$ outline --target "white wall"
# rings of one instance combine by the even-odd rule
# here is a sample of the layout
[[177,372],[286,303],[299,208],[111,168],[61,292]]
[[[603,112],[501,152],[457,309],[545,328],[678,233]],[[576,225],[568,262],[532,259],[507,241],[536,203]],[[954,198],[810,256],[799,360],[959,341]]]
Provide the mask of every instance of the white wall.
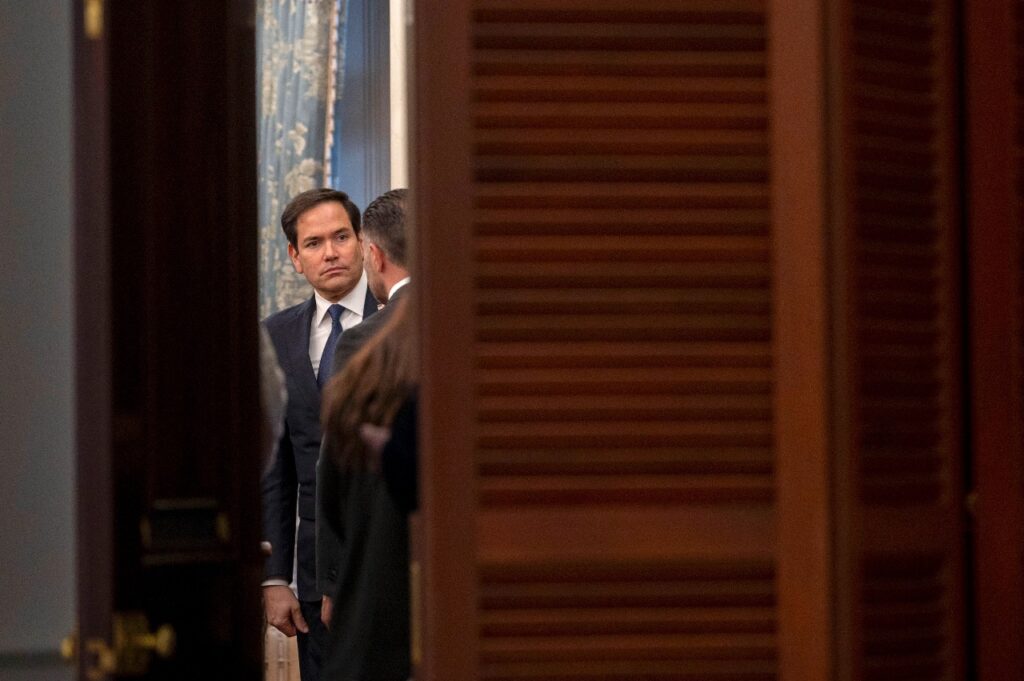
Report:
[[61,638],[71,631],[74,622],[72,404],[73,387],[71,286],[72,276],[71,237],[72,211],[71,148],[71,3],[66,0],[0,0],[0,279],[0,552],[0,596],[4,604],[0,625],[0,678],[69,679],[69,672],[47,670]]
[[390,54],[389,59],[390,79],[390,174],[392,187],[409,187],[408,134],[408,109],[407,36],[411,29],[412,19],[409,0],[389,0],[389,42]]

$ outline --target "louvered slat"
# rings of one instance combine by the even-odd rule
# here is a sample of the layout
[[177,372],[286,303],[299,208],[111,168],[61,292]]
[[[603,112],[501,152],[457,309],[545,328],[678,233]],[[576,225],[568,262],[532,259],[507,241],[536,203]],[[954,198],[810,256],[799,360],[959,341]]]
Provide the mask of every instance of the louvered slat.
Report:
[[959,229],[954,171],[953,82],[947,63],[953,42],[949,5],[942,0],[920,0],[896,4],[873,0],[852,0],[848,5],[851,77],[845,84],[848,197],[848,242],[852,444],[857,482],[850,490],[860,514],[860,533],[853,560],[859,654],[858,665],[864,679],[955,679],[962,669],[961,534],[959,314]]
[[[647,571],[612,565],[558,565],[546,558],[548,541],[523,528],[527,508],[579,537],[594,534],[595,546],[643,557],[643,544],[617,550],[622,525],[614,509],[651,508],[647,530],[680,519],[703,517],[707,505],[749,506],[751,515],[721,515],[716,536],[737,538],[768,520],[772,501],[771,317],[765,16],[761,2],[531,2],[475,2],[472,44],[473,224],[475,267],[476,456],[481,510],[490,518],[481,528],[481,678],[496,680],[772,679],[776,673],[771,566],[683,565],[647,554]],[[721,552],[692,531],[685,551]],[[730,555],[764,551],[763,545],[747,542],[729,549]],[[729,524],[746,517],[747,530]],[[605,521],[589,520],[601,508]],[[512,563],[494,553],[518,556]]]
[[864,586],[865,602],[865,680],[870,681],[888,679],[926,679],[949,678],[947,662],[944,658],[946,647],[950,644],[943,620],[950,606],[946,601],[949,575],[943,574],[944,564],[942,555],[912,554],[882,555],[871,556],[867,561]]
[[[892,236],[886,231],[861,228],[861,211],[854,211],[858,279],[854,285],[861,373],[859,395],[864,401],[895,394],[913,395],[930,406],[925,413],[947,416],[952,405],[943,401],[948,389],[944,385],[953,370],[951,318],[944,290],[952,256],[947,250],[952,219],[942,193],[950,186],[950,177],[941,175],[945,159],[940,146],[941,103],[930,93],[910,109],[897,98],[864,98],[863,93],[877,90],[877,85],[855,77],[852,83],[852,119],[854,151],[854,200],[856,207],[888,215],[910,208],[921,218],[915,233]],[[910,3],[900,11],[891,11],[874,3],[852,2],[855,65],[882,65],[882,72],[901,71],[934,92],[939,85],[935,10],[926,3]],[[909,413],[895,409],[871,412],[873,419],[861,421],[863,454],[874,463],[863,474],[864,493],[873,498],[899,503],[905,498],[891,480],[881,462],[902,456],[900,449],[889,444],[909,444],[899,432],[918,431],[917,441],[946,453],[931,459],[937,466],[953,455],[953,433],[946,429],[947,418],[920,419],[921,410]],[[875,143],[866,157],[858,133],[865,121],[872,121],[874,138],[900,138],[907,129],[932,142],[917,157],[926,161],[913,170],[896,163],[878,163]],[[879,366],[869,358],[894,354],[898,356],[916,356],[923,362]],[[878,51],[876,42],[890,42],[898,35],[902,51]],[[916,303],[914,307],[892,302],[894,295],[908,297]]]
[[[561,5],[478,3],[474,37],[477,205],[480,367],[499,350],[487,344],[517,341],[516,353],[506,352],[503,367],[480,372],[480,395],[566,395],[600,404],[601,414],[630,413],[635,392],[677,394],[746,390],[766,395],[771,375],[741,377],[731,386],[719,371],[707,381],[694,372],[673,374],[672,342],[718,341],[750,344],[769,340],[767,215],[735,210],[745,204],[766,208],[765,78],[763,65],[749,59],[746,73],[736,74],[734,64],[763,48],[763,21],[757,3],[737,3],[703,15],[695,7],[634,9]],[[698,398],[689,411],[663,412],[668,423],[679,417],[680,426],[660,430],[654,418],[613,422],[587,436],[580,422],[545,410],[546,429],[533,437],[501,435],[499,413],[482,412],[484,452],[500,451],[518,442],[574,433],[585,440],[645,438],[686,444],[687,440],[716,440],[715,427],[702,420]],[[659,359],[669,366],[617,380],[613,370],[587,371],[587,360],[574,353],[572,376],[537,365],[528,344],[560,341],[567,343],[619,342],[629,354],[651,341],[669,343]],[[630,139],[617,140],[606,131],[639,123],[684,146],[636,154]],[[721,219],[752,222],[747,235],[725,235],[702,219],[690,221],[672,209],[720,209]],[[639,287],[633,301],[604,297],[599,287],[609,282]],[[622,60],[587,60],[592,49],[607,54],[646,54],[626,73]],[[687,310],[686,299],[716,299],[711,310]],[[686,63],[700,63],[700,78],[677,78]],[[761,346],[743,364],[764,366],[767,347]],[[509,433],[520,431],[521,412],[506,413]],[[718,49],[727,57],[720,74],[708,53]],[[600,154],[581,148],[594,133],[601,142]],[[538,220],[560,219],[550,232],[537,233]],[[751,133],[713,133],[736,125],[754,127]],[[768,433],[769,413],[759,412],[760,434]],[[652,223],[643,212],[662,211],[653,220],[674,219],[674,223]],[[544,55],[548,73],[539,75],[533,65]],[[743,124],[733,117],[749,109]],[[515,143],[520,134],[533,143]],[[574,66],[587,65],[584,77]]]
[[482,652],[481,676],[487,679],[564,678],[608,681],[641,678],[669,678],[774,679],[775,640],[772,571],[768,564],[640,564],[622,565],[593,563],[585,565],[566,564],[548,567],[483,569],[481,629],[487,643]]

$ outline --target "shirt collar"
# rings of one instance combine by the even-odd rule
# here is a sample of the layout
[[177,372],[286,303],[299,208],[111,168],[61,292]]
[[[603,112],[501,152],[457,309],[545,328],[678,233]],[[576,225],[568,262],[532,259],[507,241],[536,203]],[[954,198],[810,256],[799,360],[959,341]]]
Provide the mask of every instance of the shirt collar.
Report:
[[[362,317],[365,309],[367,286],[365,270],[361,275],[356,285],[345,295],[338,302],[342,307]],[[314,319],[315,326],[321,324],[327,316],[329,307],[333,304],[322,296],[315,290],[314,295],[316,307]]]
[[412,277],[405,277],[394,284],[389,291],[388,296],[389,301],[393,298],[394,294],[402,287],[409,283]]

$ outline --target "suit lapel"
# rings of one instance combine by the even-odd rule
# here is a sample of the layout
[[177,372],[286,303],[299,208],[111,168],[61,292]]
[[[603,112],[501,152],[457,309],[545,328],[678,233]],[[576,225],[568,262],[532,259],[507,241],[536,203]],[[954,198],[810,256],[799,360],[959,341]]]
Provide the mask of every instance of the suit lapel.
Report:
[[295,378],[298,386],[306,393],[309,400],[319,403],[319,393],[309,356],[309,348],[311,328],[315,307],[315,301],[312,297],[300,309],[293,322],[295,326],[287,336],[290,341],[288,360],[293,370],[292,374]]
[[[286,336],[289,343],[287,361],[290,365],[297,385],[306,395],[306,399],[313,404],[319,404],[320,394],[309,357],[309,347],[312,322],[316,307],[315,300],[312,296],[298,311],[292,322],[293,326],[290,333]],[[367,288],[363,317],[365,319],[377,312],[377,301]]]
[[367,286],[363,317],[364,320],[378,311],[378,302],[373,295]]

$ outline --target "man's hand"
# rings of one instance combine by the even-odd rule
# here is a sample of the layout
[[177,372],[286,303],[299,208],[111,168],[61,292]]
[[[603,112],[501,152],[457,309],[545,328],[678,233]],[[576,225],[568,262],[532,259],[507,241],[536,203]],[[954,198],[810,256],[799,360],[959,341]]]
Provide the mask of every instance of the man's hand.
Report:
[[300,605],[290,587],[282,585],[271,585],[263,587],[263,595],[265,614],[267,622],[289,637],[295,636],[297,630],[308,634],[309,628],[301,613]]
[[329,628],[333,612],[333,603],[331,597],[325,595],[322,600],[321,613],[321,620],[325,626]]

